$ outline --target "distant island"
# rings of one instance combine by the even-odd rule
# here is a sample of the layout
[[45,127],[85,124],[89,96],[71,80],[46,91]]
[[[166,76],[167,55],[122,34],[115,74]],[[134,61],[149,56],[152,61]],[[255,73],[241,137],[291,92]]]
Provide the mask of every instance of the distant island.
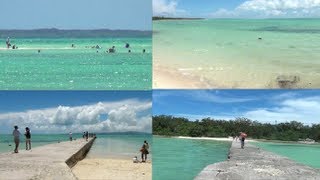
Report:
[[8,29],[4,29],[0,30],[0,38],[5,38],[9,37],[18,38],[44,38],[48,37],[53,38],[93,38],[114,37],[151,37],[152,35],[152,31],[128,30],[116,30],[104,29],[82,30],[66,30],[54,28],[50,28],[46,29],[40,29],[26,30]]
[[165,17],[155,16],[151,18],[153,19],[152,20],[156,21],[159,20],[201,20],[206,18],[188,18],[174,17]]

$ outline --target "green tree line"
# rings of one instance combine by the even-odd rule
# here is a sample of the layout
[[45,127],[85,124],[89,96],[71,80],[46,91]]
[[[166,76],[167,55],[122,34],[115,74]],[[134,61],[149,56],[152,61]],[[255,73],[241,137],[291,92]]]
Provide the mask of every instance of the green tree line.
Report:
[[165,115],[158,116],[153,116],[153,135],[178,136],[205,137],[222,137],[235,136],[239,134],[239,132],[246,132],[249,138],[260,139],[274,140],[291,141],[297,141],[300,139],[304,139],[309,138],[319,142],[320,140],[320,124],[314,124],[310,126],[294,121],[284,123],[274,124],[266,123],[262,123],[245,118],[237,118],[234,120],[218,120],[207,118],[201,120],[191,121],[186,118],[169,116]]

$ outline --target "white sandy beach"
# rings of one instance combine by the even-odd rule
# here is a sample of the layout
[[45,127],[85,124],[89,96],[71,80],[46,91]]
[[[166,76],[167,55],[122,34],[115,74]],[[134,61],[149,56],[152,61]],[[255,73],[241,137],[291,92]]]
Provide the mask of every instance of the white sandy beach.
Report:
[[125,180],[123,179],[132,180],[152,180],[152,165],[150,161],[146,163],[133,163],[131,159],[125,160],[127,159],[85,159],[79,162],[78,162],[76,166],[72,168],[72,171],[78,179],[102,179],[106,180],[110,179],[115,180]]
[[[232,137],[225,138],[221,137],[192,137],[180,136],[175,137],[177,138],[186,139],[190,139],[203,140],[207,140],[222,141],[230,141],[230,142],[234,141]],[[255,140],[251,139],[246,139],[246,142],[256,142]],[[238,141],[240,142],[239,139]]]

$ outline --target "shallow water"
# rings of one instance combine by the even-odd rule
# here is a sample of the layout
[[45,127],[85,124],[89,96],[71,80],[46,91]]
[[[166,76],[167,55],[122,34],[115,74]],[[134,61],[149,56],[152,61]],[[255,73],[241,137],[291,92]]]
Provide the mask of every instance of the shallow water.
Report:
[[[32,148],[44,145],[55,143],[63,141],[68,141],[69,139],[69,134],[32,134],[31,139],[32,144]],[[0,134],[0,153],[10,152],[14,150],[15,145],[13,140],[13,136],[8,134]],[[19,147],[20,150],[24,150],[25,148],[25,138],[23,134],[23,132],[21,132],[22,134],[20,138],[20,142],[21,140]],[[76,139],[81,138],[82,135],[80,134],[73,134],[73,138]]]
[[150,160],[152,156],[152,135],[150,134],[98,134],[97,137],[98,137],[95,141],[91,149],[86,158],[90,159],[93,158],[111,158],[130,159],[130,160],[135,156],[137,156],[139,160],[140,158],[141,160],[141,155],[139,150],[140,150],[143,144],[144,140],[146,140],[149,144],[149,148],[150,154],[148,155],[148,159]]
[[[153,25],[154,31],[153,37],[154,59],[154,63],[167,67],[168,71],[174,71],[188,76],[195,76],[211,85],[212,87],[225,88],[273,88],[286,87],[293,88],[298,87],[303,88],[320,87],[320,83],[318,80],[320,76],[320,21],[317,19],[263,19],[261,20],[230,19],[226,20],[201,20],[179,21],[154,21]],[[280,80],[291,81],[287,83],[279,83]],[[155,72],[154,77],[158,76]]]
[[[74,39],[58,38],[60,39],[47,38],[45,39],[12,39],[10,43],[15,44],[20,48],[17,50],[0,50],[0,89],[5,90],[20,90],[18,89],[31,90],[39,89],[44,90],[68,90],[70,89],[81,90],[142,90],[151,89],[151,75],[152,57],[151,38],[104,38],[90,39],[84,38]],[[117,52],[114,54],[109,54],[104,51],[114,45]],[[130,43],[131,54],[128,53],[128,49],[124,48],[126,42]],[[98,44],[103,48],[98,50],[86,46],[93,46]],[[75,44],[75,48],[71,48],[71,44]],[[141,53],[144,48],[147,53]],[[0,42],[6,42],[3,38]],[[42,50],[38,53],[38,49]]]
[[311,145],[305,144],[300,144],[280,143],[262,142],[252,143],[256,145],[261,148],[289,158],[300,163],[316,168],[320,168],[320,155],[319,157],[320,151],[320,145],[318,144]]
[[156,180],[164,179],[171,180],[190,180],[196,177],[207,165],[226,160],[229,149],[231,144],[228,142],[223,142],[207,140],[202,140],[180,139],[176,138],[154,137],[153,140],[153,160],[152,164],[153,170],[153,179]]

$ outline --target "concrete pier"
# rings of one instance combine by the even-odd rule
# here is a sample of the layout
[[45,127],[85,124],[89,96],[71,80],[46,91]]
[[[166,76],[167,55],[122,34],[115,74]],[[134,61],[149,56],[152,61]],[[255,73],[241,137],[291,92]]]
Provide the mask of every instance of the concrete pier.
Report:
[[315,169],[308,166],[303,165],[289,159],[273,153],[265,151],[253,145],[246,143],[244,150],[240,148],[240,142],[233,141],[230,149],[229,160],[222,162],[209,165],[205,168],[202,171],[195,179],[198,180],[263,180],[283,180],[287,179],[294,180],[302,180],[300,179],[309,180],[320,180],[320,169]]
[[[83,139],[78,139],[74,141],[68,141],[46,145],[34,148],[32,150],[28,151],[23,150],[18,153],[6,153],[0,154],[0,179],[17,179],[21,180],[28,179],[44,179],[57,180],[64,179],[69,180],[76,179],[71,170],[70,167],[74,166],[79,160],[82,160],[90,149],[95,139],[96,138],[90,138],[88,142]],[[24,144],[20,144],[21,147],[24,147]]]

